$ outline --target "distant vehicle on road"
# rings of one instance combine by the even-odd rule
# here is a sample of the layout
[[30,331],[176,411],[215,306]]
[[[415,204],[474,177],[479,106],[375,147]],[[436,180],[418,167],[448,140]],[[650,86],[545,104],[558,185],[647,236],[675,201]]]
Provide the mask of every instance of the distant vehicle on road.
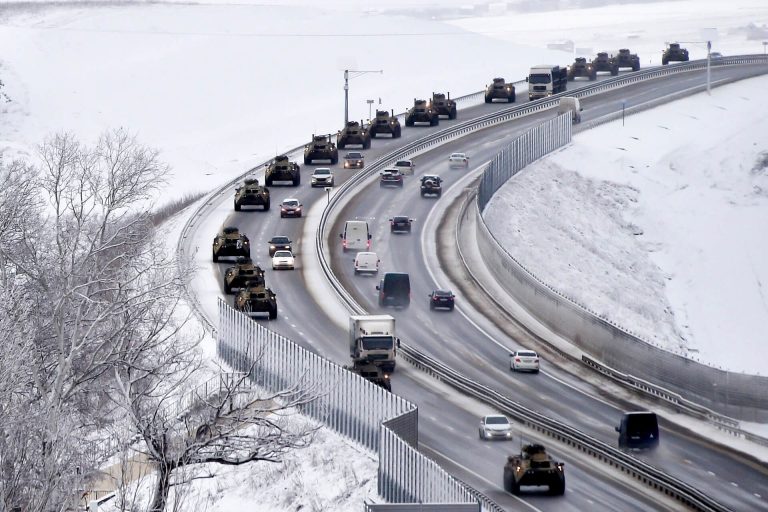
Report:
[[292,241],[286,236],[274,236],[267,242],[269,245],[269,255],[270,257],[274,256],[275,252],[279,250],[283,250],[292,251]]
[[311,177],[311,187],[333,187],[335,184],[335,180],[334,175],[330,168],[316,168],[313,173]]
[[510,356],[510,369],[513,371],[530,371],[534,373],[538,373],[540,369],[539,355],[535,351],[529,350],[519,350],[514,352]]
[[647,411],[640,411],[636,412],[628,412],[624,414],[619,425],[614,428],[619,434],[618,443],[620,448],[637,449],[652,449],[657,447],[659,443],[659,434],[658,419],[655,413]]
[[415,219],[410,218],[406,216],[395,216],[389,219],[390,225],[390,231],[393,233],[411,233],[412,223]]
[[375,252],[358,252],[355,257],[354,264],[354,270],[355,274],[361,274],[365,273],[376,274],[379,270],[380,260]]
[[460,167],[468,167],[469,163],[469,158],[466,153],[458,152],[453,152],[449,157],[449,165],[451,168]]
[[364,155],[359,152],[348,152],[344,157],[344,162],[343,166],[345,169],[352,168],[364,168]]
[[403,176],[401,172],[397,169],[393,168],[388,168],[383,170],[380,174],[380,179],[379,183],[380,187],[398,187],[402,188],[404,184]]
[[429,305],[431,310],[440,308],[444,308],[452,311],[454,309],[455,301],[455,295],[449,290],[433,290],[429,295]]
[[302,217],[302,204],[298,199],[294,198],[285,198],[281,204],[281,213],[280,211],[281,218],[290,217]]
[[272,257],[272,269],[275,270],[284,269],[293,270],[295,267],[295,262],[293,254],[288,250],[277,250]]
[[503,415],[493,414],[495,415],[488,415],[481,418],[479,429],[479,438],[482,440],[492,440],[496,439],[503,440],[513,440],[512,430],[512,426],[508,418]]

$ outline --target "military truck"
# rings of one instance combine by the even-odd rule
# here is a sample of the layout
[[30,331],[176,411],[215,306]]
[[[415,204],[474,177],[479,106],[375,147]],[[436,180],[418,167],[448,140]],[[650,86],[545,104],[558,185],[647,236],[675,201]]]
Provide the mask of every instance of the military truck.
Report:
[[355,361],[352,366],[344,366],[344,369],[355,373],[386,390],[391,392],[390,374],[386,372],[379,366],[370,362]]
[[254,264],[251,258],[243,257],[239,257],[236,262],[235,266],[227,268],[223,280],[223,287],[226,294],[230,294],[245,287],[246,283],[251,283],[265,285],[264,270]]
[[520,455],[512,455],[508,457],[503,473],[503,484],[506,491],[516,495],[521,493],[521,486],[548,486],[550,495],[562,495],[565,491],[564,463],[555,461],[546,451],[545,446],[538,444],[527,444],[522,447]]
[[456,102],[450,99],[450,93],[445,94],[433,92],[431,102],[433,109],[437,112],[438,116],[442,115],[446,116],[450,119],[456,119],[457,115],[457,109]]
[[688,50],[681,47],[679,43],[670,43],[667,49],[663,51],[662,58],[662,65],[667,65],[668,63],[673,61],[684,62],[689,60]]
[[392,138],[399,138],[401,135],[401,127],[399,119],[394,114],[394,109],[391,113],[384,110],[377,110],[375,118],[369,127],[370,136],[375,138],[378,134],[391,134]]
[[587,77],[590,81],[595,80],[597,76],[597,72],[592,63],[588,63],[585,57],[576,57],[573,64],[568,69],[567,76],[567,80],[572,81],[578,77]]
[[240,233],[238,227],[229,226],[223,228],[215,237],[213,241],[212,252],[212,256],[213,262],[218,262],[220,257],[238,257],[242,256],[246,257],[250,257],[250,243],[248,237],[244,234]]
[[265,182],[267,186],[272,186],[275,181],[290,181],[293,186],[300,186],[300,167],[297,163],[289,161],[288,156],[284,155],[280,155],[275,157],[273,161],[267,164],[267,168],[265,174]]
[[429,123],[431,127],[439,125],[439,116],[431,104],[424,100],[414,98],[414,106],[407,111],[405,119],[405,124],[407,127],[412,126],[417,122]]
[[638,71],[640,68],[640,60],[638,54],[632,54],[629,49],[624,48],[618,50],[618,54],[614,56],[614,60],[618,68],[630,68],[634,71]]
[[596,57],[596,58],[592,60],[592,65],[595,73],[600,72],[610,72],[614,76],[618,75],[619,69],[616,63],[614,58],[610,57],[607,52],[599,52]]
[[516,98],[515,93],[515,88],[513,84],[505,82],[504,78],[498,77],[493,79],[492,83],[486,86],[485,97],[485,103],[492,103],[494,99],[503,99],[509,103],[514,102]]
[[442,180],[439,176],[433,175],[425,175],[421,177],[420,193],[421,197],[430,196],[434,196],[441,197],[442,189]]
[[252,178],[244,179],[244,185],[236,188],[234,200],[234,211],[241,211],[243,206],[260,206],[267,212],[270,208],[270,197],[269,190],[265,187],[260,185],[258,179]]
[[276,295],[262,283],[254,282],[247,282],[244,288],[240,289],[235,298],[234,305],[235,309],[251,316],[258,313],[267,313],[270,320],[277,319],[277,304]]
[[310,164],[315,160],[329,160],[332,165],[338,163],[339,156],[337,147],[331,140],[331,135],[315,135],[313,134],[311,142],[305,146],[304,153],[304,164],[306,165]]
[[362,149],[369,149],[371,145],[371,132],[366,128],[362,122],[358,123],[357,121],[349,121],[342,130],[337,133],[337,147],[343,149],[349,144],[362,145]]

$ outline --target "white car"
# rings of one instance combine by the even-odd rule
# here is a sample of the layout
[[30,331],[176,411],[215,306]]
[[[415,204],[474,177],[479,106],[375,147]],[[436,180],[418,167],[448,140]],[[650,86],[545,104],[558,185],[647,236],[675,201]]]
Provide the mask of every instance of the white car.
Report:
[[510,369],[513,371],[522,371],[520,370],[531,371],[534,373],[538,373],[540,368],[539,356],[535,351],[529,350],[519,350],[510,354]]
[[468,167],[469,163],[469,157],[464,153],[456,152],[449,155],[449,167]]
[[404,160],[398,160],[392,167],[399,170],[401,174],[406,175],[413,175],[415,170],[415,163],[411,160],[406,159]]
[[285,250],[279,250],[274,253],[272,260],[272,269],[275,270],[282,269],[286,269],[293,270],[295,263],[294,257],[291,251]]
[[495,439],[506,440],[512,440],[512,426],[508,418],[503,415],[487,415],[482,418],[479,427],[479,438],[482,440],[491,440]]
[[321,167],[315,169],[311,177],[311,186],[314,187],[319,186],[326,187],[324,186],[334,187],[334,177],[333,173],[330,168]]
[[355,274],[362,273],[370,273],[374,274],[378,273],[380,262],[379,258],[375,252],[360,252],[356,254],[354,262],[354,270]]

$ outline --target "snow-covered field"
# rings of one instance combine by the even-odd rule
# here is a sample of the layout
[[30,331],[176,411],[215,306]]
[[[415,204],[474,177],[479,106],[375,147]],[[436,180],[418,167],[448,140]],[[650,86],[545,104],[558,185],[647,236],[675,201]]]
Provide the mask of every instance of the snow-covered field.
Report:
[[[383,70],[382,74],[364,74],[350,80],[350,118],[368,118],[367,98],[386,109],[404,110],[416,96],[425,98],[433,91],[450,91],[453,97],[479,90],[494,76],[522,79],[530,65],[541,62],[570,63],[574,53],[547,49],[545,45],[571,39],[577,48],[608,49],[627,47],[640,54],[645,65],[657,59],[665,40],[702,41],[702,29],[717,27],[714,49],[726,54],[762,52],[761,40],[748,40],[748,25],[768,23],[768,4],[762,0],[682,0],[571,11],[508,13],[500,1],[480,17],[463,8],[464,18],[440,21],[440,4],[456,9],[467,4],[464,0],[374,2],[370,0],[331,0],[321,3],[298,0],[255,0],[183,2],[71,3],[21,5],[0,0],[0,80],[10,101],[0,98],[0,149],[5,158],[34,157],[36,144],[53,131],[65,130],[90,143],[105,129],[121,126],[137,134],[140,142],[161,149],[161,157],[174,169],[160,201],[189,192],[206,191],[282,151],[305,143],[313,133],[336,132],[343,122],[343,69]],[[264,506],[263,510],[297,509],[291,502],[263,501],[263,493],[253,491],[239,472],[210,482],[218,492],[253,497],[226,510]],[[319,482],[340,481],[347,470],[312,464],[301,468],[301,476],[287,471],[277,487],[302,479]],[[333,501],[332,510],[359,510],[361,496],[352,496],[345,505]],[[746,131],[752,128],[731,114],[727,122]],[[694,58],[703,56],[703,43],[688,44]],[[344,448],[337,442],[317,447],[336,453]],[[740,99],[728,96],[719,104],[725,108]],[[307,503],[305,509],[321,509],[324,505]],[[739,340],[728,339],[728,351]],[[338,461],[356,459],[351,453]]]

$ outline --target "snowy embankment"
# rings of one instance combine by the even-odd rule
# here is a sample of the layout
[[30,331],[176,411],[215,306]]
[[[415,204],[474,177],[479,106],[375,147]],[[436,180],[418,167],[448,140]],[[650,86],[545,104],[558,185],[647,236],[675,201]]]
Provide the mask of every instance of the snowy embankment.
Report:
[[751,373],[766,373],[765,360],[754,355],[763,353],[768,322],[768,178],[768,116],[767,77],[760,77],[714,89],[710,97],[703,93],[628,118],[624,127],[619,120],[575,136],[572,145],[530,166],[501,189],[492,199],[484,219],[508,251],[538,276],[569,297],[660,346],[721,368]]

